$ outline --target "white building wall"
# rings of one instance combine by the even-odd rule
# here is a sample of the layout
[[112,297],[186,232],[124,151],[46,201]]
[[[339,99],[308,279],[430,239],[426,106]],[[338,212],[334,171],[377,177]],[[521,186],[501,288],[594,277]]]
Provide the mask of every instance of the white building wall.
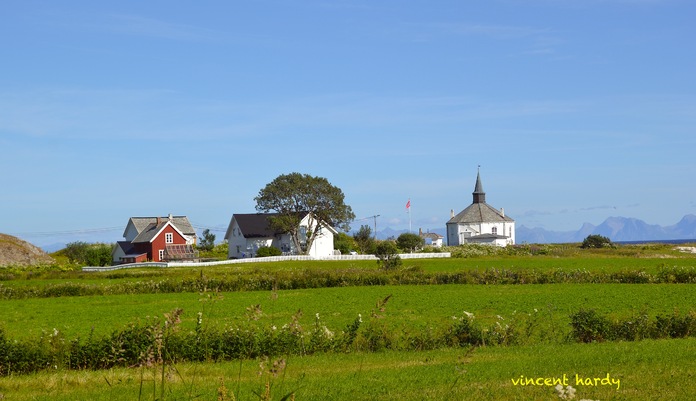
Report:
[[332,256],[334,248],[333,239],[333,234],[328,228],[323,228],[317,235],[314,241],[310,250],[309,255],[315,257],[321,257]]
[[134,225],[129,220],[129,222],[124,233],[124,237],[126,241],[131,242],[133,241],[138,234],[138,233]]
[[[244,238],[235,220],[233,220],[231,229],[227,239],[229,247],[228,250],[228,258],[233,258],[254,257],[258,248],[265,246],[273,246],[285,253],[296,254],[298,253],[290,234],[282,234],[281,236],[272,238],[252,238],[248,239]],[[309,255],[315,257],[333,256],[333,233],[331,229],[323,228],[314,241],[310,250]],[[308,227],[309,224],[307,216],[300,224]],[[316,221],[312,225],[312,230],[317,226]]]
[[496,222],[492,223],[468,224],[447,224],[447,241],[448,245],[453,246],[460,245],[466,243],[466,238],[473,236],[484,234],[493,234],[495,229],[495,233],[498,235],[508,236],[509,238],[503,241],[499,240],[495,241],[495,244],[502,246],[515,244],[515,222]]

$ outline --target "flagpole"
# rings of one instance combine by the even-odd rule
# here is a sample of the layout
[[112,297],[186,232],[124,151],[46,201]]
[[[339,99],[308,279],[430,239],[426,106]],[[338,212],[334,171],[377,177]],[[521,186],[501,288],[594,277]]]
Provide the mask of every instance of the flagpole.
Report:
[[408,232],[410,235],[413,231],[411,228],[411,198],[408,198]]

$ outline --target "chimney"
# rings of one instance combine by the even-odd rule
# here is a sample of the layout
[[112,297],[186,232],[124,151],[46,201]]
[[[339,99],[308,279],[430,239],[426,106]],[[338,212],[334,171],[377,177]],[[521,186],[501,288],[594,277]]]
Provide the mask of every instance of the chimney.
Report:
[[171,221],[173,220],[173,217],[171,213],[169,213],[168,216],[168,220]]
[[502,217],[505,217],[505,213],[504,208],[502,208],[500,209]]
[[453,218],[455,215],[453,209],[451,209],[450,216],[450,218]]
[[158,227],[161,223],[161,217],[158,216],[156,219],[156,224]]

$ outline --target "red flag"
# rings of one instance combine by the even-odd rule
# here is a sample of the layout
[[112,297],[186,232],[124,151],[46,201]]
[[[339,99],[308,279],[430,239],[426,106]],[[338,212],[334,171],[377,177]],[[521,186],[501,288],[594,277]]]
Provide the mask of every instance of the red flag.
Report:
[[410,201],[410,199],[409,199],[406,204],[406,209],[409,209],[411,204]]

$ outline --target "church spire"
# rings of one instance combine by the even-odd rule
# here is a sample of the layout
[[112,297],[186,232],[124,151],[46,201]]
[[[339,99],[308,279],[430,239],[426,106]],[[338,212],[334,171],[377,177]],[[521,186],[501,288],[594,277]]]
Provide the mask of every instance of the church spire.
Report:
[[472,193],[473,197],[473,203],[486,203],[485,197],[485,193],[482,186],[480,176],[480,164],[478,167],[477,177],[474,192]]

